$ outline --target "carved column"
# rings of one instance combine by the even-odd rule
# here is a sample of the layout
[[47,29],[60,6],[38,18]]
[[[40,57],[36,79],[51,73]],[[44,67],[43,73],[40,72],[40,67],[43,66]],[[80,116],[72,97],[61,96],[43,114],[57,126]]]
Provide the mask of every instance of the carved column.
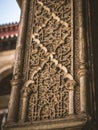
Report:
[[17,116],[16,117],[18,108],[19,96],[19,92],[21,81],[19,84],[19,81],[12,80],[14,81],[11,82],[12,88],[10,97],[9,106],[9,110],[7,120],[8,122],[12,122],[16,121],[16,118]]
[[73,80],[68,80],[66,84],[69,90],[69,115],[73,115],[74,113],[74,93],[76,82]]
[[17,42],[16,51],[16,55],[14,69],[13,73],[12,88],[10,100],[9,105],[9,109],[7,121],[9,122],[13,122],[16,121],[16,116],[18,109],[19,95],[19,91],[22,81],[22,70],[24,50],[23,48],[24,48],[25,37],[26,31],[27,18],[28,10],[28,5],[29,1],[27,0],[23,0],[22,3],[22,7],[21,16],[19,28],[19,34]]
[[22,90],[21,104],[20,116],[20,120],[21,122],[25,122],[26,121],[27,111],[27,107],[29,95],[31,91],[32,90],[28,87],[24,87]]
[[79,62],[80,66],[78,74],[80,82],[80,105],[81,113],[86,113],[87,111],[87,65],[86,61],[87,63],[86,45],[87,44],[85,32],[86,32],[86,28],[84,22],[85,24],[85,15],[83,7],[85,6],[85,0],[79,0]]
[[19,80],[22,76],[22,72],[21,74],[22,70],[23,66],[22,68],[24,53],[24,43],[25,45],[24,41],[25,43],[26,30],[27,26],[26,28],[27,20],[27,18],[29,6],[29,0],[23,0],[22,3],[21,11],[21,15],[19,27],[19,35],[17,40],[16,51],[14,68],[13,73],[13,78],[16,79],[18,78]]

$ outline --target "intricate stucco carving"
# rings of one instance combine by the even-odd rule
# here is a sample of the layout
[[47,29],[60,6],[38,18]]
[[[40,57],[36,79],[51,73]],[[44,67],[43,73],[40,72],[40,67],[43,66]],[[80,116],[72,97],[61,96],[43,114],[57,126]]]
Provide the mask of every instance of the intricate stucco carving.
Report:
[[68,116],[68,90],[67,86],[63,85],[65,84],[64,79],[64,72],[55,66],[55,65],[52,61],[48,61],[44,66],[42,71],[41,69],[34,77],[34,86],[36,86],[36,91],[30,95],[29,106],[28,117],[30,121],[33,120],[47,119],[51,119],[65,117],[67,114]]
[[79,81],[77,73],[78,73],[79,67],[79,2],[77,2],[77,0],[74,1],[75,6],[74,11],[74,26],[75,24],[74,31],[74,37],[75,35],[74,42],[76,44],[73,45],[74,51],[73,49],[74,57],[74,64],[73,62],[74,66],[74,73],[73,71],[74,75],[74,76],[76,80],[78,83],[77,87],[75,87],[75,113],[78,113],[79,115],[80,111],[80,92]]
[[[62,1],[58,3],[57,1],[36,1],[36,0],[31,2],[33,9],[32,9],[34,12],[33,16],[31,15],[33,19],[32,30],[32,42],[29,43],[28,42],[30,38],[27,40],[26,49],[26,54],[25,59],[26,59],[25,63],[27,68],[28,65],[28,73],[25,69],[24,72],[24,79],[27,80],[30,78],[30,74],[33,69],[35,68],[41,64],[40,62],[42,61],[43,62],[45,60],[50,53],[54,59],[58,61],[58,62],[66,67],[67,67],[68,71],[71,72],[71,46],[70,48],[71,42],[71,2],[69,1],[60,0]],[[34,62],[37,62],[39,65],[33,66],[31,65],[33,64],[37,64],[36,63],[32,63]],[[30,61],[29,64],[26,64],[29,60]],[[51,5],[51,7],[48,6]],[[35,61],[35,58],[37,60]],[[28,33],[30,34],[29,31]],[[28,75],[27,77],[25,76]],[[62,17],[61,15],[62,13]],[[29,46],[29,48],[27,47]],[[27,53],[28,51],[28,55]]]
[[[47,0],[36,0],[31,2],[32,5],[33,15],[31,15],[33,19],[32,24],[31,39],[29,45],[26,44],[27,50],[24,65],[25,66],[27,67],[26,72],[24,69],[24,79],[28,82],[30,79],[33,83],[31,85],[32,90],[30,95],[29,96],[27,110],[28,108],[28,119],[29,121],[38,120],[48,119],[61,118],[66,117],[69,113],[69,91],[68,84],[66,84],[67,80],[73,80],[71,73],[72,62],[71,57],[72,57],[71,42],[72,35],[71,22],[71,1],[67,0],[66,1],[62,0],[58,2],[59,1],[53,0],[55,1]],[[28,63],[27,66],[25,64]]]
[[[28,126],[25,129],[70,129],[84,129],[84,125],[88,125],[90,120],[86,114],[87,110],[87,89],[89,89],[87,82],[88,70],[86,64],[85,65],[86,59],[86,54],[85,50],[87,49],[86,43],[86,39],[84,35],[86,31],[84,25],[84,15],[87,10],[85,5],[87,4],[85,0],[78,0],[80,1],[74,0],[25,0],[24,5],[22,9],[23,13],[22,22],[20,33],[21,35],[18,42],[19,42],[18,50],[19,54],[15,65],[16,65],[14,73],[14,78],[16,74],[16,78],[14,80],[20,77],[20,72],[23,80],[23,85],[16,84],[12,84],[13,88],[12,95],[12,103],[18,101],[14,105],[10,104],[11,111],[10,111],[8,116],[9,121],[15,121],[16,117],[15,113],[16,109],[15,107],[19,105],[18,115],[19,114],[18,122],[24,130],[24,126]],[[26,17],[28,12],[28,25],[23,25],[26,23],[25,15]],[[25,46],[21,45],[25,42]],[[18,92],[20,88],[21,93]],[[82,8],[84,4],[85,8]],[[17,63],[19,58],[19,64]],[[22,53],[22,49],[24,50]]]

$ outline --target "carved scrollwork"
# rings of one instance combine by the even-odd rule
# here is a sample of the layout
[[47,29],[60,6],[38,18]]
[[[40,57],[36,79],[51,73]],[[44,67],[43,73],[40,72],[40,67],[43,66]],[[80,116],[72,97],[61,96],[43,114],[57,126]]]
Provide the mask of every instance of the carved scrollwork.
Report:
[[64,117],[67,115],[68,115],[68,90],[67,86],[64,86],[65,78],[63,70],[61,70],[55,66],[55,65],[52,61],[48,61],[44,66],[44,68],[37,73],[34,77],[34,82],[37,89],[37,91],[36,93],[32,93],[30,97],[29,104],[28,120],[33,120],[50,119]]
[[29,121],[33,121],[40,120],[49,119],[62,118],[66,117],[69,113],[69,91],[68,84],[66,84],[66,79],[74,80],[70,73],[71,71],[71,58],[72,54],[71,45],[71,34],[72,36],[71,27],[71,4],[70,0],[59,0],[61,1],[56,0],[52,1],[53,0],[36,0],[32,3],[34,4],[33,13],[34,13],[33,17],[32,26],[32,39],[30,43],[30,48],[27,50],[29,54],[27,59],[28,63],[28,79],[25,81],[30,80],[34,81],[33,82],[29,95],[28,105],[27,110],[28,108],[28,112],[27,116]]
[[41,1],[43,4],[44,5],[49,8],[51,12],[55,13],[58,17],[60,17],[61,20],[69,22],[71,17],[71,11],[70,0],[59,0],[61,1],[57,0],[53,0],[55,1],[49,0],[41,0]]
[[68,86],[69,91],[74,91],[76,85],[76,81],[72,80],[68,80],[66,83],[67,88]]
[[71,50],[70,45],[71,39],[70,41],[71,36],[70,17],[70,12],[71,14],[70,7],[70,2],[68,1],[61,0],[58,5],[58,1],[51,1],[37,0],[35,1],[34,14],[33,32],[32,37],[32,46],[29,65],[30,70],[29,68],[30,79],[32,79],[33,80],[37,90],[36,93],[32,93],[30,96],[28,111],[28,120],[35,120],[50,119],[64,117],[69,114],[68,113],[68,88],[64,84],[67,71],[66,67],[68,67],[69,72],[70,71],[71,61]]
[[70,69],[71,65],[71,49],[69,44],[65,44],[64,46],[64,42],[62,45],[61,43],[61,47],[60,45],[56,50],[56,52],[54,56],[55,56],[55,58],[60,62],[58,63],[62,63],[62,65],[66,66],[70,73],[71,67]]

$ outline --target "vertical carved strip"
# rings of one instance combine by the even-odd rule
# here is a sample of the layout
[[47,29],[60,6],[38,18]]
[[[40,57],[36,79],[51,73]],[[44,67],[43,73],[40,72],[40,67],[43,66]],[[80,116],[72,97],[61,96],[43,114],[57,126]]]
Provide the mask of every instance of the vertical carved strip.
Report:
[[31,91],[29,87],[24,87],[22,90],[21,104],[21,109],[20,116],[20,120],[21,122],[25,122],[26,120],[27,115],[27,111],[28,99],[30,92]]
[[85,0],[79,0],[79,62],[80,66],[78,74],[80,82],[80,108],[82,113],[86,113],[87,109],[87,65],[86,63],[87,59],[86,50],[87,52],[86,47],[86,40],[85,36],[86,38],[85,32],[86,32],[84,24],[85,20],[83,5],[85,5]]
[[9,122],[13,122],[17,120],[17,117],[16,119],[17,115],[17,113],[19,98],[19,92],[21,81],[19,84],[19,81],[17,81],[13,80],[11,83],[12,87],[10,99],[9,104],[9,110],[7,120]]
[[73,80],[68,80],[66,84],[69,90],[69,115],[73,115],[74,113],[74,93],[76,82]]
[[24,55],[24,44],[25,40],[26,30],[27,19],[28,9],[29,1],[27,0],[23,0],[22,3],[21,15],[19,27],[19,35],[17,41],[16,49],[15,62],[13,73],[13,79],[17,79],[21,78],[22,72],[23,57]]
[[74,114],[74,90],[73,89],[71,90],[70,88],[69,93],[69,112],[70,116],[72,114]]
[[24,52],[23,51],[25,39],[26,26],[27,20],[28,5],[29,1],[27,0],[23,0],[22,3],[22,9],[20,22],[19,29],[19,36],[17,40],[16,53],[15,63],[14,68],[13,74],[12,87],[11,95],[9,105],[9,109],[7,121],[9,122],[13,122],[16,121],[17,117],[16,119],[17,115],[19,102],[19,91],[21,84],[22,80],[21,79],[22,71],[23,57],[24,53],[23,55]]
[[74,6],[73,2],[75,1],[71,0],[71,74],[74,75],[74,64],[73,66],[74,60],[73,62],[74,58],[73,53],[74,46],[73,41],[74,43],[74,35],[73,37],[74,33],[73,25],[74,23],[74,12],[73,8],[74,10],[73,4]]

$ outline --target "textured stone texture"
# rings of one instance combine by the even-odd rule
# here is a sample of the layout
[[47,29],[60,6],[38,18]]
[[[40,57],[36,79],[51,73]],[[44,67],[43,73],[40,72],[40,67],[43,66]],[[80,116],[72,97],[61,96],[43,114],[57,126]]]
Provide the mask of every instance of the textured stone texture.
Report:
[[21,5],[22,10],[19,35],[17,42],[16,53],[16,59],[14,67],[12,85],[12,89],[10,101],[9,106],[9,110],[7,124],[5,125],[5,129],[11,129],[9,130],[20,129],[29,130],[33,129],[42,130],[58,130],[62,129],[69,130],[93,130],[93,127],[91,128],[92,121],[90,115],[91,111],[87,108],[92,107],[88,101],[88,95],[90,95],[90,84],[88,80],[89,65],[87,51],[88,53],[88,41],[86,37],[87,27],[90,26],[85,24],[88,19],[88,12],[89,14],[88,5],[88,1],[80,0],[81,1],[71,0],[28,0],[30,1],[24,0]]

